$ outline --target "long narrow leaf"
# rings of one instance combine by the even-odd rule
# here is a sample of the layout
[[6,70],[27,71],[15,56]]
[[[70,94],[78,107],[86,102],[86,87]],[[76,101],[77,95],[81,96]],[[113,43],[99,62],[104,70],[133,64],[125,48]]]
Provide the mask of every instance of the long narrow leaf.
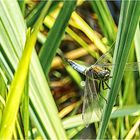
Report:
[[[140,105],[135,105],[133,106],[128,106],[118,109],[120,108],[114,109],[116,110],[112,113],[110,118],[112,119],[120,117],[123,117],[128,115],[132,116],[136,115],[136,116],[140,114],[140,109],[139,111]],[[82,115],[80,114],[81,115],[76,115],[72,117],[69,117],[65,119],[63,119],[63,124],[65,129],[67,129],[79,126],[80,125],[84,125],[84,123],[82,119]],[[93,122],[97,122],[100,120],[96,117],[92,117],[91,123]]]
[[56,53],[57,49],[59,46],[67,25],[71,15],[76,5],[76,1],[74,0],[72,1],[65,1],[63,6],[60,12],[54,25],[49,33],[49,34],[46,41],[42,47],[42,48],[39,55],[40,61],[45,72],[46,76],[47,76],[53,59]]
[[[30,60],[33,48],[35,44],[37,36],[38,31],[40,26],[39,26],[32,32],[31,37],[30,34],[30,30],[27,35],[27,40],[26,42],[24,51],[20,62],[18,66],[18,68],[16,72],[10,88],[7,99],[6,104],[2,118],[2,119],[0,127],[0,138],[4,139],[8,139],[12,137],[13,129],[14,131],[15,122],[17,114],[19,107],[21,96],[23,92],[24,87],[27,75],[27,74],[29,67]],[[42,25],[41,24],[42,22],[47,10],[48,10],[48,5],[46,5],[42,11],[42,13],[38,21],[39,25]],[[13,109],[14,107],[14,111],[13,113]]]
[[102,0],[103,1],[98,1],[94,0],[96,1],[91,1],[92,6],[98,16],[100,26],[104,34],[109,40],[109,41],[113,43],[115,41],[116,37],[116,27],[112,17],[108,8],[107,5],[106,1]]
[[[38,128],[39,132],[42,136],[44,138],[56,139],[60,139],[62,138],[67,140],[66,135],[61,123],[55,103],[51,93],[47,82],[38,59],[37,55],[35,51],[33,51],[33,53],[31,63],[29,82],[30,84],[29,89],[30,95],[29,93],[30,99],[30,114],[35,126]],[[5,69],[5,71],[9,70],[7,74],[11,76],[9,79],[13,78],[11,67],[13,67],[15,71],[17,66],[19,57],[21,56],[21,52],[24,44],[25,38],[25,30],[26,28],[24,24],[24,20],[20,12],[20,10],[16,1],[14,1],[11,3],[7,2],[9,1],[4,1],[1,6],[0,10],[1,10],[0,14],[1,14],[2,21],[5,22],[3,24],[7,26],[6,29],[8,30],[1,32],[4,34],[0,34],[0,39],[2,46],[2,48],[6,55],[11,65],[8,65],[5,61],[3,54],[0,53],[0,58],[2,61],[2,66],[7,69]],[[15,49],[12,52],[11,49]]]
[[[134,40],[135,42],[136,54],[138,62],[140,62],[140,43],[139,45],[140,37],[140,22],[139,20],[137,27],[135,36]],[[139,74],[140,72],[140,66],[139,68]]]
[[113,63],[114,61],[116,65],[115,65],[113,73],[112,72],[113,77],[111,80],[111,88],[109,91],[108,98],[108,102],[105,107],[104,109],[103,116],[99,130],[99,132],[97,138],[99,139],[103,138],[105,133],[110,116],[112,109],[113,106],[119,90],[120,85],[120,81],[122,80],[124,70],[130,48],[135,32],[136,28],[140,13],[140,7],[139,9],[140,3],[139,1],[122,1],[121,13],[120,17],[119,26],[116,44],[115,49],[115,54],[113,58]]

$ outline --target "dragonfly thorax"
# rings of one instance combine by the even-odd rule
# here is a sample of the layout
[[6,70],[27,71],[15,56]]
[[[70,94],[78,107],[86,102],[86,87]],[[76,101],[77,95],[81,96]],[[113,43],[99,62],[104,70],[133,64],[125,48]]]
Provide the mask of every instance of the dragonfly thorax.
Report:
[[84,74],[90,77],[98,80],[105,81],[109,80],[110,76],[110,71],[106,69],[104,69],[98,66],[93,66],[95,67],[91,67],[87,69],[85,73],[87,74]]

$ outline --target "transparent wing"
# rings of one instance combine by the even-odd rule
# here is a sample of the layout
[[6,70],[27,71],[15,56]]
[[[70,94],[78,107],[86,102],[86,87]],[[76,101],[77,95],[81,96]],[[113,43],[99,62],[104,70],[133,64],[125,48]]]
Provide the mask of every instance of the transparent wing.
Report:
[[138,71],[140,68],[140,62],[133,62],[131,63],[127,63],[125,67],[125,71]]
[[[126,63],[125,70],[126,71],[136,71],[140,70],[140,62],[132,62],[130,63]],[[109,63],[105,63],[103,64],[96,64],[99,66],[103,68],[106,68],[111,69],[116,65],[114,64]]]
[[[110,49],[98,59],[94,65],[97,65],[104,68],[112,69],[115,65],[116,64],[112,64],[109,62],[112,62],[112,55],[110,55],[114,53],[113,52],[114,47],[110,47],[112,48]],[[140,62],[128,62],[127,64],[126,62],[125,71],[136,71],[140,70]]]
[[112,56],[114,48],[115,47],[111,47],[110,49],[97,60],[95,64],[97,65],[98,64],[102,64],[112,62]]
[[102,109],[101,105],[100,107],[99,98],[96,90],[95,83],[95,79],[92,79],[88,77],[86,77],[86,81],[85,85],[84,96],[83,107],[82,114],[82,118],[87,128],[93,116],[93,112],[95,112],[98,118],[101,119]]

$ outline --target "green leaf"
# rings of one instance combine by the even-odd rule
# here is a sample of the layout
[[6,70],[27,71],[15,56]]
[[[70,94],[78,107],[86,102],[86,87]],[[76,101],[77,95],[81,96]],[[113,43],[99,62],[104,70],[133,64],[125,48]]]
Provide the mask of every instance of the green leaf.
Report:
[[41,2],[34,7],[34,8],[29,14],[26,19],[27,27],[32,27],[36,22],[36,21],[38,18],[40,14],[42,9],[47,2],[48,1],[41,1]]
[[[128,115],[132,116],[136,116],[140,114],[140,110],[139,109],[140,105],[135,105],[133,106],[125,106],[121,108],[114,108],[114,111],[112,113],[110,118],[113,119],[120,117],[128,116]],[[83,126],[84,124],[83,120],[82,119],[82,114],[78,114],[80,115],[71,116],[73,117],[68,117],[65,119],[63,119],[63,124],[65,129],[68,129],[80,126]],[[95,114],[95,117],[92,117],[91,123],[95,122],[99,122],[99,120],[96,116]]]
[[99,23],[105,37],[106,36],[110,42],[111,45],[115,40],[116,38],[116,26],[112,17],[108,8],[106,1],[102,0],[100,1],[94,0],[96,1],[91,1],[92,6],[98,17]]
[[29,70],[28,73],[25,85],[23,97],[22,95],[22,101],[21,105],[22,104],[21,109],[22,115],[21,113],[22,117],[21,118],[23,122],[24,130],[24,134],[26,139],[28,139],[29,124]]
[[47,76],[53,59],[56,53],[58,46],[59,48],[60,43],[65,31],[65,27],[66,28],[71,15],[76,5],[76,1],[74,0],[72,1],[65,1],[63,6],[61,10],[59,15],[58,16],[54,25],[51,29],[51,31],[50,31],[46,41],[45,42],[40,51],[39,55],[40,61],[42,65],[44,71],[46,75]]
[[[134,82],[136,82],[134,78],[134,73],[131,71],[124,73],[124,78],[125,86],[124,90],[122,103],[123,105],[126,104],[124,105],[128,104],[128,105],[132,104],[136,104],[136,95],[135,93],[134,95],[135,91],[136,86],[135,88],[136,83]],[[134,44],[132,44],[132,46],[130,50],[128,61],[128,63],[131,62],[135,61],[134,58]]]
[[[39,132],[43,138],[58,139],[67,139],[65,132],[62,126],[61,120],[58,116],[58,111],[55,103],[51,93],[47,82],[45,76],[43,72],[36,53],[34,50],[32,56],[31,65],[29,79],[29,85],[30,83],[29,89],[30,103],[29,108],[30,114],[33,124],[39,130],[38,134]],[[0,19],[1,17],[0,24],[3,26],[0,26],[0,42],[3,53],[0,52],[0,58],[3,62],[1,63],[7,74],[11,76],[9,79],[13,77],[12,72],[16,69],[19,59],[21,55],[22,49],[24,45],[25,39],[25,31],[26,29],[23,17],[22,16],[20,10],[16,1],[10,2],[5,0],[0,6]],[[36,25],[36,26],[33,28],[38,27],[38,21]],[[48,9],[47,7],[46,10]]]
[[[10,139],[15,128],[15,123],[19,107],[20,103],[20,101],[23,91],[27,75],[27,74],[29,67],[30,60],[33,48],[35,44],[40,25],[42,24],[43,19],[50,4],[49,2],[47,6],[47,3],[46,5],[42,11],[41,15],[36,23],[35,27],[33,31],[30,36],[30,30],[28,30],[26,43],[25,46],[22,56],[20,61],[16,72],[8,93],[8,97],[7,98],[6,103],[3,114],[2,119],[0,126],[0,138],[5,139]],[[2,2],[1,5],[3,4]],[[14,112],[13,110],[14,107]]]
[[[27,16],[26,19],[27,27],[32,27],[36,22],[36,21],[38,18],[42,10],[42,9],[47,2],[48,1],[40,1],[32,10]],[[50,13],[57,5],[60,1],[52,1],[52,3],[47,13],[46,14],[46,15]],[[21,4],[21,1],[20,2]]]
[[[23,53],[23,55],[20,62],[16,73],[13,81],[10,87],[10,89],[8,93],[8,96],[6,100],[6,105],[3,113],[2,120],[0,127],[0,138],[5,139],[11,138],[14,130],[15,122],[17,114],[19,107],[21,97],[24,87],[24,86],[26,79],[28,68],[30,60],[31,53],[32,51],[32,47],[31,49],[27,49],[27,47],[25,47],[25,49]],[[15,112],[13,112],[13,107],[14,109]],[[27,52],[28,51],[28,54]]]
[[[135,46],[136,52],[136,56],[139,63],[140,61],[140,47],[139,43],[140,39],[140,22],[139,20],[137,27],[134,39]],[[139,68],[139,74],[140,72],[140,66]]]
[[5,104],[5,100],[7,92],[6,81],[4,79],[4,75],[1,70],[0,68],[0,82],[1,80],[0,84],[1,82],[0,87],[0,122],[1,124],[1,120],[3,111]]
[[108,99],[108,103],[105,105],[102,119],[98,134],[97,139],[99,139],[103,138],[107,127],[110,116],[112,109],[113,106],[118,93],[121,81],[123,76],[125,65],[126,64],[129,52],[132,42],[135,32],[139,17],[140,13],[140,7],[139,9],[140,3],[139,1],[122,1],[122,4],[120,18],[118,31],[116,44],[115,46],[115,50],[113,58],[113,63],[115,63],[116,64],[112,72],[113,77],[110,81],[111,89],[109,90]]

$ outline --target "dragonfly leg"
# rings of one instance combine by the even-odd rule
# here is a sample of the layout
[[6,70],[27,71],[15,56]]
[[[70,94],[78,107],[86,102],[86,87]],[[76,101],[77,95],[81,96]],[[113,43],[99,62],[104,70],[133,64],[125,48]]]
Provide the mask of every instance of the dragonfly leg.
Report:
[[106,82],[105,80],[104,82],[107,87],[106,89],[111,89],[107,83]]
[[102,86],[103,90],[107,90],[106,89],[104,86],[104,82],[102,80]]
[[[106,82],[104,81],[102,81],[102,86],[103,90],[110,89],[110,88]],[[104,85],[104,84],[107,86],[106,88]]]
[[[100,81],[99,83],[99,87],[100,89],[101,87],[101,83],[103,88],[104,88],[104,84],[103,81]],[[105,97],[101,95],[100,90],[99,88],[99,93],[99,94],[106,102],[107,104],[107,101]]]
[[107,105],[107,99],[99,93],[99,94],[105,101]]
[[101,82],[100,80],[98,87],[98,93],[100,93],[101,87]]

